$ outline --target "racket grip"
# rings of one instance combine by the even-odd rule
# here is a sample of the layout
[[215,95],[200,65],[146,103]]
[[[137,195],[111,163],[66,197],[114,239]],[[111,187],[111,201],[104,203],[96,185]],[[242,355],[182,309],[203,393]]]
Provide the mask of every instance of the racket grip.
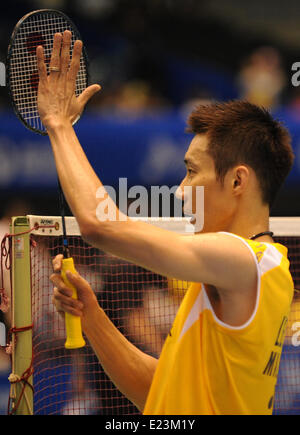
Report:
[[[65,312],[66,339],[65,348],[70,349],[76,349],[85,346],[85,341],[82,335],[81,320],[79,316],[75,316]],[[72,298],[77,299],[77,292],[75,287],[71,284],[66,275],[66,272],[69,271],[72,273],[76,273],[73,258],[67,258],[62,260],[62,264],[61,275],[65,284],[73,291]]]

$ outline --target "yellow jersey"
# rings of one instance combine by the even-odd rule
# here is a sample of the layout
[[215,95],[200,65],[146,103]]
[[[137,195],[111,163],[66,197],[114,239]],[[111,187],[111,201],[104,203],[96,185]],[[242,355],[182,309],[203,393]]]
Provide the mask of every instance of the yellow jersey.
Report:
[[257,267],[257,292],[255,309],[248,321],[243,325],[236,327],[223,323],[215,314],[203,285],[198,283],[192,283],[186,293],[179,309],[172,327],[163,347],[149,392],[144,410],[144,415],[251,415],[272,414],[275,388],[284,336],[294,289],[287,256],[287,250],[283,245],[275,243],[264,243],[250,240],[231,234],[234,237],[238,237],[251,251]]

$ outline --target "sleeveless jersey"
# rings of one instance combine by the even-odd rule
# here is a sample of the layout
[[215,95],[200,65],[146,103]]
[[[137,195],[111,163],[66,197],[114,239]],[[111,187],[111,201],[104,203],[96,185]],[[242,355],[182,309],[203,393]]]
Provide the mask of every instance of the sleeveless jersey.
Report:
[[215,314],[203,285],[196,283],[190,285],[181,304],[170,332],[163,347],[149,392],[143,414],[158,415],[207,415],[272,414],[275,388],[284,336],[294,288],[287,257],[287,250],[283,245],[275,243],[264,243],[250,240],[228,233],[240,239],[250,250],[255,260],[257,271],[257,294],[254,312],[244,325],[236,327],[225,324]]

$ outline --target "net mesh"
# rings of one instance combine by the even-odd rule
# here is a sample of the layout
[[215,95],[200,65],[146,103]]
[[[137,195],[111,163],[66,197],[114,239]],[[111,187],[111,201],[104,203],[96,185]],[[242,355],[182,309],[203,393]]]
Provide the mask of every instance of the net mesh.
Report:
[[[72,31],[71,48],[72,52],[75,40],[81,37],[74,29],[69,21],[62,15],[55,11],[44,11],[28,16],[20,25],[16,33],[9,57],[9,79],[11,94],[17,110],[22,118],[32,129],[42,132],[47,132],[40,119],[37,107],[37,94],[39,78],[37,69],[36,50],[37,46],[42,45],[44,49],[45,63],[49,73],[49,69],[54,33],[62,33],[66,30]],[[79,72],[78,73],[75,92],[77,96],[87,87],[87,69],[83,54],[81,55]]]
[[[64,348],[65,336],[64,320],[58,315],[51,302],[52,288],[49,278],[52,269],[51,258],[62,251],[62,241],[60,237],[33,237],[35,248],[32,248],[32,306],[34,330],[33,337],[34,369],[34,383],[35,393],[34,404],[35,414],[134,414],[139,412],[127,399],[123,397],[105,375],[90,346],[70,351]],[[102,307],[112,321],[128,339],[144,351],[154,356],[158,356],[165,337],[171,326],[181,295],[167,279],[132,264],[106,254],[87,245],[78,237],[69,237],[69,248],[78,272],[90,283]]]
[[[64,349],[65,335],[64,322],[54,309],[52,302],[52,284],[48,281],[52,270],[51,260],[57,254],[62,252],[62,237],[32,235],[31,262],[33,331],[34,388],[34,414],[134,415],[140,413],[115,387],[107,377],[89,345],[76,351]],[[187,283],[164,278],[135,265],[106,254],[85,244],[79,236],[70,236],[69,247],[78,271],[92,286],[102,307],[113,322],[129,340],[145,352],[153,356],[158,356],[187,287]],[[291,311],[278,378],[275,399],[274,414],[300,414],[300,335],[296,330],[300,331],[300,299],[296,291]],[[300,288],[300,235],[294,236],[276,237],[276,240],[288,247],[291,270],[296,288]]]
[[[284,245],[288,248],[288,254],[290,262],[290,270],[292,274],[295,288],[294,298],[291,309],[287,326],[285,341],[283,347],[282,354],[277,382],[274,407],[274,415],[299,415],[300,413],[300,234],[296,237],[277,237],[275,240]],[[299,228],[300,230],[300,221]]]

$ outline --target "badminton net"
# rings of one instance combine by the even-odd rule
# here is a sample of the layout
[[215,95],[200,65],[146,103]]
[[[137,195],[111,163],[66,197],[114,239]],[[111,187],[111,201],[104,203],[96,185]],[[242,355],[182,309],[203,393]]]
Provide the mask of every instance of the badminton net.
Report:
[[[30,271],[31,281],[33,334],[32,338],[33,356],[34,414],[51,415],[90,414],[105,415],[132,415],[140,413],[116,388],[105,374],[89,344],[82,349],[70,350],[65,349],[65,328],[64,321],[57,313],[52,303],[52,285],[49,280],[52,270],[52,258],[63,251],[59,217],[47,217],[29,216],[29,228],[35,228],[30,235],[31,244],[30,253]],[[155,357],[159,356],[164,341],[171,327],[174,317],[187,288],[187,283],[168,279],[87,245],[82,239],[75,219],[68,217],[66,221],[70,251],[78,272],[89,282],[95,293],[100,304],[117,328],[133,343],[143,351]],[[300,331],[300,298],[295,291],[279,372],[275,398],[274,414],[300,414],[300,332],[297,336],[297,323]],[[288,247],[291,270],[296,288],[300,288],[300,218],[271,218],[271,228],[276,236],[275,240]],[[176,221],[159,224],[178,231],[178,225]]]

